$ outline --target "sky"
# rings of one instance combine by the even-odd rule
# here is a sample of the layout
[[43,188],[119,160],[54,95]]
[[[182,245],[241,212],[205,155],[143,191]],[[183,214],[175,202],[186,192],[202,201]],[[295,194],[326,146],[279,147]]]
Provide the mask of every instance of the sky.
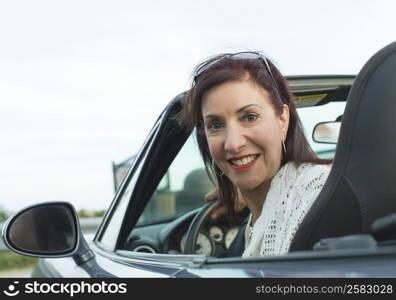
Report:
[[38,202],[58,200],[70,201],[78,209],[106,209],[114,196],[112,170],[112,162],[121,162],[137,152],[159,114],[172,98],[189,87],[194,66],[207,57],[222,52],[244,50],[261,50],[275,62],[284,75],[323,74],[356,74],[367,60],[379,49],[396,40],[395,0],[340,0],[324,1],[312,0],[242,1],[224,0],[110,1],[91,0],[45,1],[45,0],[0,1],[0,206],[11,212]]

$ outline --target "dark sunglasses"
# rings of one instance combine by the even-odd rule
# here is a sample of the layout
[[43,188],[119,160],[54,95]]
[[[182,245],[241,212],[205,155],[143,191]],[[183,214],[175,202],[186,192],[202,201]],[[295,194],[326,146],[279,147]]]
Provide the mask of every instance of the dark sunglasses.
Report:
[[252,60],[257,59],[259,60],[266,66],[267,72],[271,77],[276,87],[277,87],[277,85],[273,75],[269,66],[269,64],[265,56],[258,52],[246,51],[242,52],[234,53],[228,53],[215,58],[200,66],[196,69],[193,79],[195,83],[196,82],[199,76],[209,69],[212,66],[220,61],[225,58],[244,59],[248,59]]

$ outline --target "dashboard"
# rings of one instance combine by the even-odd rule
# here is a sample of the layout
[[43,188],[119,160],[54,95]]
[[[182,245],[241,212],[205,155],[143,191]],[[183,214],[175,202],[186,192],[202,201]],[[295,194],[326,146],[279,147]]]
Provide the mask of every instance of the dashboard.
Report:
[[[169,254],[182,254],[185,248],[188,228],[192,220],[199,209],[197,209],[174,220],[164,223],[138,227],[133,230],[128,237],[125,244],[122,248],[125,250],[143,252]],[[202,227],[197,238],[195,253],[215,257],[222,257],[227,256],[227,252],[239,231],[241,226],[229,222],[226,217],[222,217],[216,220],[207,220]]]
[[[219,257],[225,256],[227,252],[239,231],[240,226],[236,225],[225,224],[222,222],[207,222],[200,230],[197,239],[195,253],[196,254]],[[188,226],[182,226],[174,235],[170,240],[167,252],[169,254],[179,254],[184,252],[186,243]]]

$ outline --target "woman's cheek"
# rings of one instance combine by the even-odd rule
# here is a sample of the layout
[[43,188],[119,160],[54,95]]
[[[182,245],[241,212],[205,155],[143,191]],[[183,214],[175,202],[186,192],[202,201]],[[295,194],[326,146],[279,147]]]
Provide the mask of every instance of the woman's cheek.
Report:
[[215,161],[219,161],[221,153],[221,148],[220,143],[213,138],[208,137],[210,138],[207,138],[208,145],[210,153],[212,157]]
[[211,145],[209,145],[209,147],[210,153],[216,164],[223,172],[227,172],[228,162],[224,159],[223,155],[223,151],[222,144],[220,143],[215,143]]

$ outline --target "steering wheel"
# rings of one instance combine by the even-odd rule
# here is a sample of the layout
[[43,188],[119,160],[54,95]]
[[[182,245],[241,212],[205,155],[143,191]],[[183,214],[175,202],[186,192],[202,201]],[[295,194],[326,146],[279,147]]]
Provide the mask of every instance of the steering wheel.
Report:
[[197,241],[198,234],[201,227],[204,222],[213,210],[220,204],[220,200],[216,200],[214,201],[210,201],[204,205],[202,207],[197,213],[191,223],[187,231],[185,250],[184,248],[184,254],[195,254],[195,250]]

